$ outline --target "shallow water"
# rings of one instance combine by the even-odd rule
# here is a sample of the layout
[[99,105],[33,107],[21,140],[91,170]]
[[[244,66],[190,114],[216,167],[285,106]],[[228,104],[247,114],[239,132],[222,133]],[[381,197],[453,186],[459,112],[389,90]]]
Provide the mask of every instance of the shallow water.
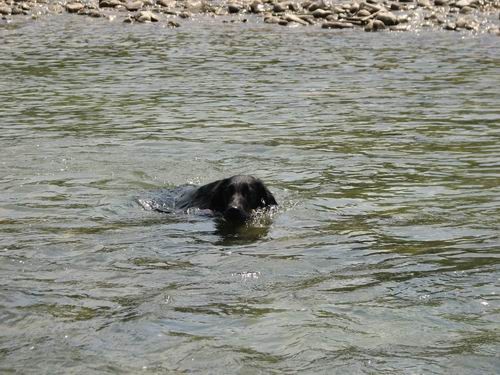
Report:
[[[0,26],[0,306],[0,371],[27,373],[236,373],[499,374],[499,302],[500,152],[500,51],[497,36],[456,33],[376,33],[276,27],[252,21],[243,25],[203,19],[174,30],[155,25],[127,25],[79,17],[63,16]],[[157,191],[188,183],[199,184],[242,172],[263,178],[282,207],[273,216],[238,231],[223,231],[211,217],[195,214],[167,215],[144,210],[136,201]]]

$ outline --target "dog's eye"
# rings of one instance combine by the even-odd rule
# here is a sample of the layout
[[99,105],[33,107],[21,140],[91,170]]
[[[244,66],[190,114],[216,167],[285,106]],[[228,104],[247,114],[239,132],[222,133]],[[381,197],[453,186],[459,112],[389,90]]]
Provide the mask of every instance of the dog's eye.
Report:
[[248,195],[249,191],[249,187],[246,185],[244,185],[241,190],[243,195]]

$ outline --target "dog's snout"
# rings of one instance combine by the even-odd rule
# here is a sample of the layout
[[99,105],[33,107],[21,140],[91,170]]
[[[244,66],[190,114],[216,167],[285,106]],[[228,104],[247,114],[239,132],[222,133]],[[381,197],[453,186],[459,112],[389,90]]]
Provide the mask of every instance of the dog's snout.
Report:
[[224,216],[228,221],[233,222],[243,222],[247,220],[249,216],[247,212],[246,212],[242,209],[236,206],[231,206],[224,212]]

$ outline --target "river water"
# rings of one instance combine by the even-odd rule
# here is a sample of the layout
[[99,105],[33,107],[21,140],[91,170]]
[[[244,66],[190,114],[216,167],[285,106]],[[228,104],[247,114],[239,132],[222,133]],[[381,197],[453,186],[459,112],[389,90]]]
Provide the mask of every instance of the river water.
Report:
[[[49,374],[188,373],[211,374],[491,374],[500,373],[499,294],[500,160],[500,47],[497,36],[447,32],[373,33],[270,26],[255,20],[245,24],[223,24],[220,19],[201,19],[174,30],[157,25],[130,25],[75,16],[60,16],[0,25],[0,371],[4,373]],[[210,217],[195,214],[166,215],[143,209],[137,201],[185,183],[199,184],[236,174],[252,174],[264,180],[281,205],[278,211],[239,230],[225,231]]]

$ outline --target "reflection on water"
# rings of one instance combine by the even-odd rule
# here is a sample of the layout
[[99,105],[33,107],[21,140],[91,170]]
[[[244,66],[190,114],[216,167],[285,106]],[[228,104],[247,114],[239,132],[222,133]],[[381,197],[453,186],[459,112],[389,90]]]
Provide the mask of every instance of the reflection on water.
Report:
[[[0,26],[0,119],[0,148],[0,295],[0,370],[5,372],[40,373],[134,373],[138,372],[259,373],[498,373],[498,251],[500,218],[498,37],[443,33],[372,33],[284,28],[251,22],[235,25],[205,19],[174,30],[151,25],[128,25],[63,16],[57,18]],[[263,179],[281,204],[271,215],[258,216],[246,226],[234,228],[212,217],[196,214],[166,214],[143,209],[156,193],[185,184],[203,184],[226,176],[251,173]]]

